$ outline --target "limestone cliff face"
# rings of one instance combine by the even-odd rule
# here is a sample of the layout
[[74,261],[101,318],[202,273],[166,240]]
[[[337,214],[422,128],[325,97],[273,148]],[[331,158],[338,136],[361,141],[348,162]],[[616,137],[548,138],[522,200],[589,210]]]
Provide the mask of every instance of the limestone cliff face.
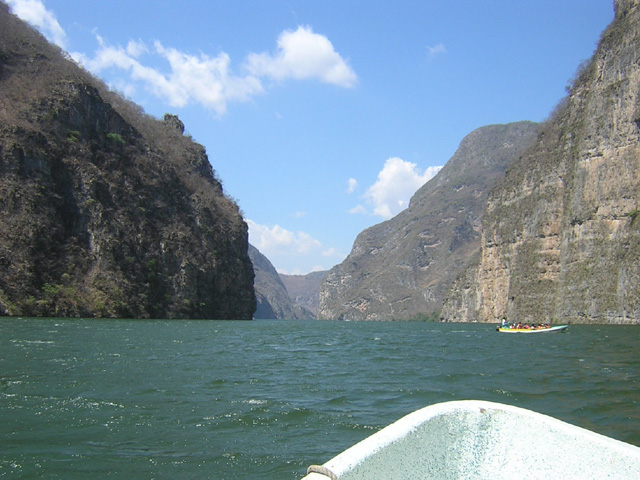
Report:
[[348,257],[339,265],[330,270],[322,283],[318,319],[373,320],[402,320],[438,317],[444,297],[452,282],[470,263],[480,248],[480,215],[485,203],[488,190],[503,176],[505,169],[536,137],[538,125],[531,122],[521,122],[505,125],[494,125],[481,128],[468,135],[461,143],[457,152],[434,178],[421,187],[412,198],[409,207],[392,219],[370,228],[359,234]]
[[504,317],[520,321],[547,321],[582,323],[640,323],[640,204],[640,10],[639,1],[616,1],[616,18],[603,35],[599,46],[591,61],[580,70],[569,96],[546,124],[535,145],[508,171],[504,181],[489,197],[482,225],[482,248],[478,266],[471,268],[456,283],[445,303],[442,316],[443,320],[492,322]]
[[234,202],[226,198],[202,147],[183,135],[183,125],[176,117],[167,116],[164,124],[144,115],[138,107],[109,91],[104,85],[64,57],[60,51],[7,11],[7,7],[0,3],[0,315],[71,316],[250,319],[255,308],[252,266],[248,256],[247,227]]

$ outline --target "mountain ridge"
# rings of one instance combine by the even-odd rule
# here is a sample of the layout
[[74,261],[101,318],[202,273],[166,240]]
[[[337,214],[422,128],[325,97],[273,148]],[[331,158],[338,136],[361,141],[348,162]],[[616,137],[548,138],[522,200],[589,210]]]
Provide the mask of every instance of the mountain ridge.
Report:
[[479,217],[489,188],[501,178],[505,169],[537,135],[537,124],[525,121],[504,125],[490,125],[475,130],[465,137],[454,155],[434,178],[421,187],[412,197],[408,208],[391,219],[368,228],[359,234],[348,257],[329,271],[321,287],[318,319],[371,320],[438,319],[443,299],[452,281],[466,266],[480,248]]

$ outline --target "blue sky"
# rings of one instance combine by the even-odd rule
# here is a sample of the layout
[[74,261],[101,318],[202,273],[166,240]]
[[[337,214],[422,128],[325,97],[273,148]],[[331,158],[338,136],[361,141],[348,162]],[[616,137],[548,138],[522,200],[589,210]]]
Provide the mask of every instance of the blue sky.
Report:
[[414,1],[188,0],[8,0],[14,12],[31,23],[97,76],[159,118],[166,112],[178,114],[195,140],[204,145],[227,194],[237,200],[250,227],[250,241],[283,273],[303,273],[332,267],[347,257],[357,233],[398,213],[407,206],[409,197],[452,156],[463,137],[480,126],[524,120],[543,121],[562,97],[578,65],[592,55],[602,32],[613,18],[613,0],[418,0]]

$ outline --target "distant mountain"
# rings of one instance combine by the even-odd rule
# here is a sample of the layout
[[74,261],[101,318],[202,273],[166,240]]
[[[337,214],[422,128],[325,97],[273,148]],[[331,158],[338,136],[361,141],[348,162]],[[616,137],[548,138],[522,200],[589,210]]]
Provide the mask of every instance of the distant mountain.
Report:
[[254,267],[255,277],[254,285],[257,307],[253,318],[260,319],[309,319],[314,318],[314,314],[300,306],[295,304],[291,299],[284,284],[279,275],[269,260],[253,246],[249,244],[249,254]]
[[495,125],[479,128],[463,139],[456,153],[432,180],[419,189],[411,199],[409,207],[394,218],[369,228],[359,234],[348,257],[339,265],[331,269],[325,278],[321,288],[318,315],[319,319],[379,320],[438,319],[445,296],[455,278],[467,268],[480,249],[480,216],[486,202],[488,191],[503,177],[505,169],[516,159],[537,136],[538,125],[529,121],[505,125]]
[[579,69],[569,95],[545,124],[537,141],[509,170],[504,180],[490,195],[482,223],[481,255],[459,280],[449,294],[442,313],[443,320],[494,322],[504,317],[520,322],[550,322],[640,324],[640,129],[640,2],[636,0],[615,0],[615,19],[603,34],[593,58]]
[[202,146],[183,135],[184,125],[176,116],[167,115],[163,123],[144,115],[139,107],[112,92],[10,12],[5,4],[0,2],[0,315],[106,317],[251,319],[256,308],[253,287],[254,272],[248,254],[247,227],[236,204],[225,196]]
[[320,271],[302,275],[291,275],[279,274],[282,281],[286,287],[290,298],[296,304],[309,310],[315,318],[317,312],[319,303],[319,296],[321,285],[328,272],[326,271]]

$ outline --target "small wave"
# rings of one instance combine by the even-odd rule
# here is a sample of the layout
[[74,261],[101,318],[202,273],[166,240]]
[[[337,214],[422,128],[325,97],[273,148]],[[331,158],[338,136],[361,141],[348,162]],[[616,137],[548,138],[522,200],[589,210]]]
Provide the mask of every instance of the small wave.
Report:
[[327,403],[329,405],[340,405],[348,403],[349,399],[346,395],[339,395],[341,396],[334,397],[328,400]]
[[509,391],[502,389],[494,389],[493,392],[499,394],[499,395],[503,395],[509,397],[513,397],[513,394]]
[[100,400],[90,399],[83,397],[76,397],[68,399],[64,399],[60,401],[61,405],[70,405],[74,407],[93,409],[111,408],[115,408],[122,409],[126,407],[121,404],[112,402],[107,400]]
[[268,400],[253,399],[249,399],[247,400],[243,400],[242,403],[250,405],[264,405],[268,403]]

